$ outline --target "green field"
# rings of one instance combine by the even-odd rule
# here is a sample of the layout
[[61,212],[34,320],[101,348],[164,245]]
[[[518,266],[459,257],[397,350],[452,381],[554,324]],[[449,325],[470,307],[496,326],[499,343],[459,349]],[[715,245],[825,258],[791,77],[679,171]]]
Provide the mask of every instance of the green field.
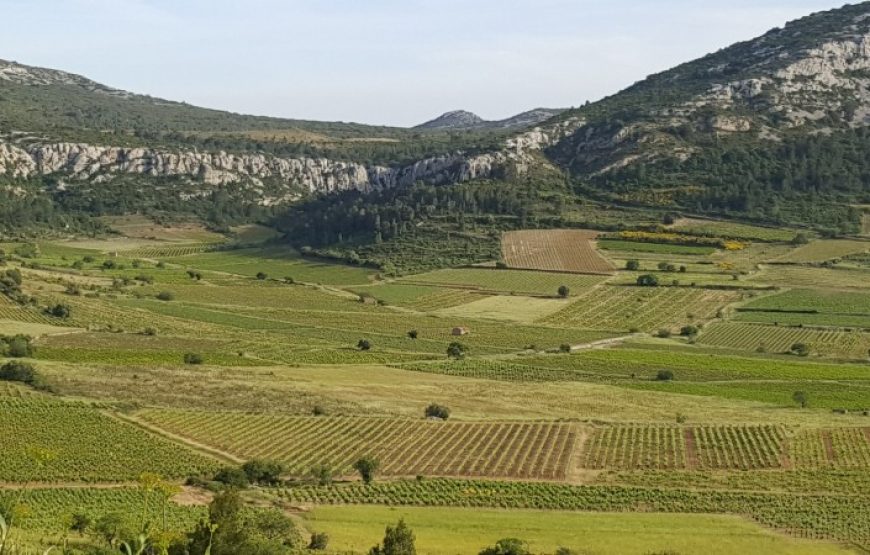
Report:
[[534,553],[551,553],[560,547],[567,547],[579,552],[620,555],[660,552],[691,553],[701,552],[722,555],[762,552],[772,554],[820,554],[849,553],[846,549],[828,543],[793,539],[774,534],[738,517],[712,515],[604,514],[552,511],[543,512],[520,510],[367,507],[320,507],[304,517],[307,525],[315,530],[327,532],[335,549],[350,552],[363,552],[380,541],[382,529],[402,517],[413,529],[417,538],[417,553],[423,555],[475,553],[505,537],[515,537],[525,539]]

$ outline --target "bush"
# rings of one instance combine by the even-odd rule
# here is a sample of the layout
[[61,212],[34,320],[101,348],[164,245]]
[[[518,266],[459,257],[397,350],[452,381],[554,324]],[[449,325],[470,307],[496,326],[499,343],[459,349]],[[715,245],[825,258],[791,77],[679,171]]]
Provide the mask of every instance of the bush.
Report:
[[84,533],[92,524],[92,519],[87,515],[83,513],[75,513],[71,515],[70,522],[70,530],[80,533]]
[[656,336],[660,338],[667,338],[671,337],[672,333],[669,329],[662,328],[656,332]]
[[517,538],[505,538],[496,542],[494,546],[486,548],[480,551],[479,555],[531,555],[531,551],[530,551],[527,543]]
[[30,357],[34,351],[30,337],[22,335],[16,335],[14,336],[0,336],[0,356],[6,356],[12,358]]
[[56,318],[66,319],[70,317],[71,313],[71,309],[68,305],[62,304],[56,304],[47,310],[48,314]]
[[432,403],[425,409],[424,413],[426,418],[438,418],[442,420],[447,420],[450,415],[450,410],[448,407]]
[[570,344],[561,344],[559,348],[560,352],[565,353],[570,353],[572,349]]
[[638,286],[650,287],[654,287],[658,285],[658,279],[655,275],[649,274],[645,274],[638,277],[636,281]]
[[314,481],[321,486],[328,486],[332,484],[333,480],[333,471],[329,466],[321,464],[322,465],[316,465],[311,469],[310,474]]
[[308,546],[308,550],[324,550],[328,547],[329,537],[327,533],[323,532],[316,532],[312,534],[310,542]]
[[683,336],[694,336],[698,334],[700,330],[697,326],[691,325],[686,325],[681,328],[680,335]]
[[262,281],[267,279],[267,274],[263,272],[258,272],[256,275],[256,279]]
[[790,349],[790,353],[798,356],[807,357],[810,353],[810,349],[808,345],[804,343],[794,343]]
[[371,349],[372,345],[372,343],[367,339],[360,339],[357,345],[357,348],[362,351],[367,351]]
[[202,355],[195,353],[186,353],[184,356],[184,363],[192,365],[198,365],[204,362]]
[[558,288],[557,292],[559,297],[563,298],[567,298],[570,294],[570,290],[567,286],[563,285],[562,285]]
[[37,373],[32,365],[15,361],[7,363],[0,367],[0,380],[18,382],[30,385],[34,385],[38,379]]
[[632,259],[627,261],[625,267],[626,270],[632,271],[636,271],[640,269],[640,261],[636,259]]
[[225,467],[217,471],[217,472],[214,476],[214,480],[232,488],[243,489],[249,487],[249,481],[246,473],[241,468],[233,467]]
[[281,481],[281,475],[285,470],[283,465],[277,462],[259,459],[254,459],[243,464],[242,469],[250,483],[271,486],[278,485]]
[[464,357],[466,350],[465,346],[458,342],[451,342],[447,349],[447,356],[450,358],[459,359]]
[[809,401],[808,396],[805,392],[801,391],[797,391],[793,393],[792,398],[795,403],[802,408],[807,408],[809,405]]
[[674,375],[673,371],[666,369],[657,371],[656,380],[659,381],[671,381],[674,379]]
[[410,330],[408,333],[408,337],[411,339],[417,339],[418,337],[418,331],[416,330]]
[[147,336],[154,336],[158,335],[158,329],[154,327],[147,327],[143,330],[143,334]]
[[156,295],[156,299],[163,301],[171,301],[175,299],[174,293],[173,293],[169,291],[162,291]]

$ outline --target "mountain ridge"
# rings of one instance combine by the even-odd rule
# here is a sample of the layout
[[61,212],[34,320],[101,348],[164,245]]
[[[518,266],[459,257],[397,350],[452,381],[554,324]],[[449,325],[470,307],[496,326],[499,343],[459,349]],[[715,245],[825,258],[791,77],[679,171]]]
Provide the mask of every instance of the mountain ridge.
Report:
[[517,130],[534,126],[552,118],[565,111],[565,109],[535,108],[501,120],[486,120],[471,112],[463,110],[448,111],[438,117],[416,126],[412,129],[425,130],[462,130],[485,129],[498,129]]

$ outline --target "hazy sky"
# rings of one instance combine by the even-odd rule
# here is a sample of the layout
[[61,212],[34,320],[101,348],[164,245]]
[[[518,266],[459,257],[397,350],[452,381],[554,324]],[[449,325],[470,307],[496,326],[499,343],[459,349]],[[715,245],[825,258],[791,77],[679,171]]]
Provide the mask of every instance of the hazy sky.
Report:
[[299,118],[399,125],[415,125],[450,109],[469,109],[488,119],[502,118],[536,106],[566,107],[611,94],[650,74],[757,35],[802,15],[843,5],[844,0],[193,0],[1,0],[0,58],[76,72],[111,86],[199,105],[247,113]]

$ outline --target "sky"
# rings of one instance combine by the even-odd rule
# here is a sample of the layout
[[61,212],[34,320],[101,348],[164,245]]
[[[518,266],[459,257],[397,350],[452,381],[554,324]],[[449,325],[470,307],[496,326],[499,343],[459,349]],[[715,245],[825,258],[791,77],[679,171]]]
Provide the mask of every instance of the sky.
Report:
[[1,0],[0,59],[73,72],[117,88],[234,112],[293,118],[405,126],[421,123],[451,109],[467,109],[487,119],[500,119],[534,107],[571,107],[612,94],[648,75],[758,35],[805,14],[842,6],[843,0],[201,0]]

